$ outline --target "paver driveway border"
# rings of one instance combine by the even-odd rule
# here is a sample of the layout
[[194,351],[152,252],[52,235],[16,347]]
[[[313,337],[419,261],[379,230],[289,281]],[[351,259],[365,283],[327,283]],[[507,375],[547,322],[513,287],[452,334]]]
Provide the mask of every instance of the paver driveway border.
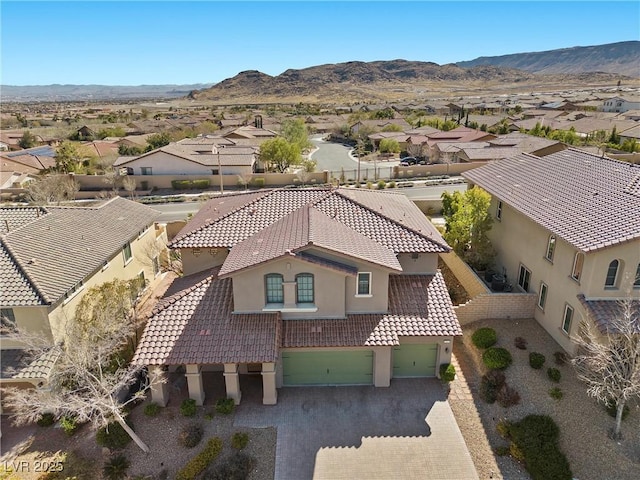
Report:
[[376,388],[371,386],[329,387],[293,387],[280,389],[277,406],[265,406],[245,401],[236,413],[235,425],[241,427],[277,427],[275,480],[300,480],[377,479],[472,480],[478,477],[470,455],[448,403],[443,386],[438,379],[393,379],[390,388]]

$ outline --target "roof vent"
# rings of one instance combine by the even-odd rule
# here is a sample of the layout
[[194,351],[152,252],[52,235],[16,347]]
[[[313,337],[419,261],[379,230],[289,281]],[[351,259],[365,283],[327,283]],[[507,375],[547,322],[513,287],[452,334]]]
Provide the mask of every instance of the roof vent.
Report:
[[28,263],[28,264],[33,265],[37,265],[37,260],[35,258],[31,258]]

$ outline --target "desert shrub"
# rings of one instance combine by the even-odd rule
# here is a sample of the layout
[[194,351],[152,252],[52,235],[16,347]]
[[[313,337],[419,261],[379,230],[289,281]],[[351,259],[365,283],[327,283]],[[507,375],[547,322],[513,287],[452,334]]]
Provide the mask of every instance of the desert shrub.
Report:
[[396,182],[394,181],[392,181],[387,184],[387,188],[396,188]]
[[243,452],[236,452],[221,463],[212,468],[204,477],[204,480],[245,480],[247,479],[255,464],[255,459]]
[[210,186],[210,182],[209,179],[196,179],[191,182],[191,188],[196,189],[204,189]]
[[496,426],[496,429],[502,438],[508,439],[509,437],[509,430],[512,424],[508,421],[503,419],[498,422]]
[[520,403],[520,395],[516,390],[505,383],[500,389],[497,393],[496,400],[502,407],[507,408],[516,405]]
[[63,430],[68,437],[74,435],[79,426],[76,419],[72,417],[64,416],[60,418],[60,424]]
[[441,380],[445,382],[450,382],[454,380],[455,378],[456,371],[454,366],[450,364],[441,364],[440,367],[439,371]]
[[529,415],[520,421],[509,425],[508,430],[508,436],[511,441],[510,452],[513,457],[523,462],[527,471],[531,476],[533,480],[571,480],[572,474],[567,459],[559,449],[558,445],[559,429],[551,417],[540,415]]
[[196,403],[194,399],[185,399],[182,403],[180,407],[180,411],[183,416],[188,417],[192,417],[196,415],[197,409]]
[[549,394],[553,399],[558,400],[562,399],[563,398],[563,394],[562,390],[558,387],[554,387],[549,390]]
[[38,426],[45,427],[52,426],[55,422],[55,416],[51,413],[43,413],[40,417],[36,422]]
[[110,480],[118,480],[126,478],[126,472],[130,465],[128,458],[124,455],[116,455],[106,462],[105,463],[103,468],[103,472],[106,478]]
[[161,407],[155,402],[151,402],[144,407],[144,414],[148,416],[153,417],[157,415],[160,411]]
[[544,355],[540,353],[536,352],[531,352],[529,355],[529,363],[532,368],[537,369],[541,369],[543,366],[546,360]]
[[234,400],[230,398],[220,398],[216,403],[215,409],[217,413],[219,413],[227,415],[233,412],[235,407]]
[[486,326],[475,331],[472,336],[472,341],[475,346],[482,349],[488,348],[495,344],[497,340],[497,336],[495,330]]
[[484,351],[482,356],[483,362],[487,368],[492,369],[500,369],[498,370],[506,369],[512,362],[512,357],[509,351],[503,348],[499,347],[491,347]]
[[527,342],[525,338],[521,337],[516,337],[514,341],[515,347],[519,349],[524,350],[527,348]]
[[371,181],[367,181],[366,184],[366,188],[368,189],[372,189],[373,185]]
[[[605,406],[607,412],[611,417],[615,418],[617,414],[617,402],[613,401],[608,402]],[[626,419],[630,412],[629,406],[625,404],[623,408],[622,416],[622,420]]]
[[558,365],[563,365],[567,363],[567,355],[565,352],[559,351],[555,351],[557,352],[554,352],[555,363]]
[[380,189],[385,189],[386,185],[386,182],[383,180],[379,180],[377,183],[377,188]]
[[190,188],[190,181],[188,180],[172,180],[171,183],[173,189],[176,190],[185,190]]
[[547,373],[548,378],[554,382],[558,383],[559,381],[560,383],[561,376],[561,372],[556,368],[548,368]]
[[[132,439],[123,427],[118,422],[114,421],[96,431],[96,441],[98,445],[112,449],[121,449],[130,443]],[[131,421],[128,417],[125,420],[130,427],[133,428]]]
[[505,376],[500,370],[492,370],[481,377],[480,391],[480,395],[483,400],[490,404],[495,403],[499,391],[505,383]]
[[238,450],[244,449],[247,445],[249,440],[249,435],[244,432],[237,432],[232,435],[231,443],[232,447]]
[[263,177],[253,178],[252,183],[258,188],[263,188],[265,184],[265,180]]
[[181,431],[178,436],[178,442],[183,446],[187,448],[192,448],[196,446],[201,440],[203,435],[203,429],[199,424],[193,423],[184,427]]
[[204,448],[183,467],[177,474],[175,478],[177,480],[192,480],[207,468],[212,461],[219,455],[222,448],[222,441],[217,437],[213,437],[208,440]]
[[508,446],[503,445],[495,448],[494,451],[497,456],[504,456],[509,455],[510,451],[510,447]]

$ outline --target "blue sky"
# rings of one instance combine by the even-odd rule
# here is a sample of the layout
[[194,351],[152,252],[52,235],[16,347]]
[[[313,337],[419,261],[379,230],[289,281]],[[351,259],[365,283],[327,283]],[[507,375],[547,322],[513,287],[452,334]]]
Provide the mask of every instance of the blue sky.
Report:
[[600,2],[596,1],[452,1],[442,2],[420,1],[396,2],[374,1],[337,2],[269,1],[210,1],[178,2],[172,1],[42,2],[2,0],[0,5],[1,31],[0,83],[7,85],[88,84],[120,85],[216,83],[245,70],[256,70],[275,76],[290,68],[298,69],[327,63],[403,59],[443,64],[488,56],[600,44],[640,39],[640,4],[637,0]]

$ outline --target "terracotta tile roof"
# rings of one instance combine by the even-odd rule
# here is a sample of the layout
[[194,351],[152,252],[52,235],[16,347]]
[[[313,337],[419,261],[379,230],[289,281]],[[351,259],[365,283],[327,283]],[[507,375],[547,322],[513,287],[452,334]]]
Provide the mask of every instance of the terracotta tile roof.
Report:
[[308,205],[305,205],[252,236],[236,244],[230,251],[220,271],[220,277],[237,271],[288,255],[295,257],[298,251],[310,248],[342,253],[355,258],[396,270],[401,272],[401,266],[394,253],[390,250]]
[[41,207],[32,207],[13,206],[9,207],[0,207],[0,234],[5,234],[37,219],[41,216],[48,214],[47,208]]
[[28,351],[21,349],[6,349],[0,350],[0,363],[1,367],[0,378],[5,379],[46,379],[49,375],[54,364],[58,357],[58,353],[54,348],[43,354],[40,358],[33,359]]
[[[621,318],[624,314],[624,307],[620,300],[616,299],[606,300],[603,299],[593,300],[586,299],[583,294],[579,294],[577,297],[598,329],[602,334],[611,333],[616,333],[611,330],[610,322],[616,317]],[[636,323],[638,332],[640,333],[640,300],[632,301],[631,310],[632,320]]]
[[[118,254],[127,242],[133,239],[153,223],[160,213],[144,205],[118,197],[96,207],[47,207],[48,213],[1,236],[2,252],[0,256],[0,277],[11,286],[1,290],[12,292],[10,297],[1,297],[4,302],[18,301],[20,305],[49,304],[58,300],[71,288],[101,267],[103,263]],[[19,293],[16,289],[23,288],[25,279],[31,286]],[[36,304],[34,293],[37,292],[38,299]]]
[[232,283],[230,279],[218,279],[216,268],[211,276],[201,281],[195,281],[190,287],[162,301],[148,321],[133,360],[134,364],[145,365],[204,364],[257,362],[273,362],[277,360],[281,331],[281,322],[279,313],[260,314],[233,314],[233,304]]
[[45,303],[42,296],[35,287],[5,245],[3,240],[0,236],[0,307],[40,305]]
[[399,345],[399,336],[461,336],[462,332],[442,276],[439,271],[435,276],[415,275],[389,275],[389,314],[348,314],[346,319],[323,319],[283,321],[282,348],[304,347],[345,347],[368,346],[388,346]]
[[462,176],[485,190],[544,228],[584,252],[594,251],[616,244],[640,238],[640,166],[614,160],[571,148],[539,158],[528,154],[522,154],[465,172]]

